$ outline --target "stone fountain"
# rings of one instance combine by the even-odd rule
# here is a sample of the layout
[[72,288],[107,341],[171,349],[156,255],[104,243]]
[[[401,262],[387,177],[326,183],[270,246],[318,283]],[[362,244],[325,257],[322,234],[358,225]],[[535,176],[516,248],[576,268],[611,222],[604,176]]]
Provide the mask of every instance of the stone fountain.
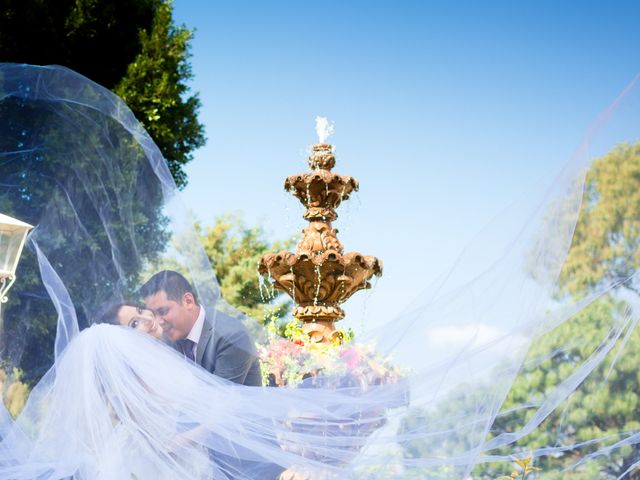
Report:
[[334,324],[346,315],[340,305],[359,290],[371,288],[370,281],[374,275],[382,276],[382,262],[375,257],[355,252],[344,253],[343,245],[337,238],[338,231],[331,226],[338,216],[336,210],[343,201],[348,199],[351,193],[358,190],[358,183],[355,178],[330,172],[336,163],[332,145],[321,142],[313,146],[308,161],[311,172],[289,176],[285,182],[285,189],[297,197],[306,208],[303,218],[309,222],[309,226],[302,231],[303,235],[294,253],[285,251],[263,255],[259,263],[259,272],[271,282],[273,287],[289,294],[296,304],[293,315],[302,322],[304,331],[313,342],[332,342],[342,339]]

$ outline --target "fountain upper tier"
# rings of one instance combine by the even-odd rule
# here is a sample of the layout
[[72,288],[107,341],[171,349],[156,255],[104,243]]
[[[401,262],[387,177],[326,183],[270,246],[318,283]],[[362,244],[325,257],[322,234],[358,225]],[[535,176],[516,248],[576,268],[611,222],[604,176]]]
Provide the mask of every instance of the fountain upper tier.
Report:
[[316,220],[327,220],[332,221],[337,218],[336,208],[340,205],[343,200],[347,200],[352,192],[357,191],[359,187],[357,180],[353,177],[340,175],[330,172],[335,165],[335,157],[332,150],[332,146],[328,144],[317,144],[312,147],[312,152],[307,161],[312,172],[289,176],[285,182],[285,189],[293,194],[307,209],[303,217],[309,221]]
[[[271,280],[274,287],[289,294],[298,305],[294,311],[294,316],[306,323],[305,330],[312,328],[310,323],[325,322],[328,326],[344,317],[344,311],[338,306],[359,290],[371,287],[370,281],[373,275],[382,275],[382,262],[372,256],[366,256],[356,252],[343,253],[344,249],[337,237],[337,230],[332,228],[331,222],[337,218],[335,210],[354,191],[358,190],[358,181],[352,177],[335,174],[330,171],[336,163],[331,144],[318,144],[313,146],[309,161],[311,172],[287,177],[285,188],[298,198],[307,209],[303,217],[311,223],[302,231],[303,235],[294,253],[285,251],[267,254],[262,257],[259,264],[259,272]],[[330,329],[319,337],[323,342],[327,339],[333,327],[326,327]]]

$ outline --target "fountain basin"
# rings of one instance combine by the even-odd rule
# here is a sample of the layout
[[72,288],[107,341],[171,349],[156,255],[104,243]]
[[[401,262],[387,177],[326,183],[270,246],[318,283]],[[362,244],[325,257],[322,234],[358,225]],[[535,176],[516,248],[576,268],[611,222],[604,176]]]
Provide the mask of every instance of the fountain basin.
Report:
[[308,209],[303,218],[310,220],[318,218],[334,221],[337,217],[335,210],[343,200],[347,200],[352,192],[357,191],[359,186],[355,178],[332,173],[326,170],[319,169],[312,172],[289,176],[285,181],[284,188],[297,198]]
[[321,252],[302,252],[294,253],[286,251],[264,255],[259,264],[259,272],[270,279],[273,287],[289,294],[298,305],[293,315],[303,321],[336,321],[344,318],[344,311],[338,306],[359,290],[371,288],[370,281],[373,275],[382,276],[382,262],[375,257],[363,255],[357,252],[342,254],[337,250],[328,250]]

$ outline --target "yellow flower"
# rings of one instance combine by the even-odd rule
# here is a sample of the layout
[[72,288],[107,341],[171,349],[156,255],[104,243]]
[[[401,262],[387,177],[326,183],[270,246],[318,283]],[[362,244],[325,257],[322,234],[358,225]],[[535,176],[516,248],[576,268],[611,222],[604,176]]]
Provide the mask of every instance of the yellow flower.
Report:
[[532,465],[533,459],[531,456],[518,460],[515,460],[516,465],[518,465],[521,469],[523,474],[525,475],[533,471],[540,471],[541,469]]
[[517,469],[512,472],[510,476],[501,476],[496,480],[513,480],[518,478],[522,479],[526,479],[528,474],[535,471],[541,471],[542,469],[532,465],[533,461],[533,456],[529,456],[521,459],[515,459],[514,462],[517,467]]

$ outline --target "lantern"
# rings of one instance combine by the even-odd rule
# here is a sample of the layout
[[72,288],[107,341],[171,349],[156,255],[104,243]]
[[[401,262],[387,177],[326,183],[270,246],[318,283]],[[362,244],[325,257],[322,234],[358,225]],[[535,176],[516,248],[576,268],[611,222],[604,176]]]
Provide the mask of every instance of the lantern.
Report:
[[18,262],[29,231],[33,226],[21,221],[0,213],[0,303],[6,303],[8,299],[6,295],[13,284],[15,280],[15,274]]

